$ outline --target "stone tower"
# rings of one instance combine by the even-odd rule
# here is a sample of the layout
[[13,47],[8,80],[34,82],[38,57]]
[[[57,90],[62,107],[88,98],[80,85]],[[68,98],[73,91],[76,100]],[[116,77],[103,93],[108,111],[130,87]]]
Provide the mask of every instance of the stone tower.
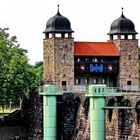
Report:
[[45,38],[43,41],[44,50],[43,48],[44,64],[44,79],[45,83],[51,84],[55,84],[58,87],[65,87],[74,85],[74,38],[72,38],[72,35],[73,31],[71,28],[71,24],[69,20],[65,17],[60,14],[59,9],[59,5],[58,7],[58,11],[56,15],[51,18],[47,21],[46,28],[44,32],[45,34]]
[[107,34],[110,36],[110,40],[108,41],[113,41],[117,47],[120,53],[119,66],[119,73],[117,81],[117,85],[118,87],[127,86],[131,86],[137,87],[138,85],[138,39],[136,39],[136,35],[137,33],[135,30],[135,26],[133,22],[129,19],[124,16],[123,11],[123,7],[122,10],[122,15],[117,19],[112,22],[110,30],[111,31]]

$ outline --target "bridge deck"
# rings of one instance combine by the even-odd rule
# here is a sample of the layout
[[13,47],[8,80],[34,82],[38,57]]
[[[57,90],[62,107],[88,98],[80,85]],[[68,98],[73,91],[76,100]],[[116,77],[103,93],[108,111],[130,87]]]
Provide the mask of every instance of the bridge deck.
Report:
[[[136,86],[130,86],[132,87],[128,86],[123,86],[125,87],[106,87],[106,93],[111,93],[109,94],[114,93],[121,93],[125,95],[126,96],[132,96],[130,95],[136,96],[140,96],[140,88]],[[88,86],[86,85],[76,85],[72,86],[65,86],[57,87],[57,89],[55,89],[59,92],[68,93],[80,93],[84,94],[88,93]]]

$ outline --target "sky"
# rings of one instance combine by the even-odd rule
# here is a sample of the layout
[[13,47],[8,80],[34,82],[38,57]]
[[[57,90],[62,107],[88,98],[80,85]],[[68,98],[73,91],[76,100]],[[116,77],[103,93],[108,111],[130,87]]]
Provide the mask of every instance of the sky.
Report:
[[[73,36],[75,41],[83,41],[102,42],[106,42],[109,38],[107,34],[110,30],[110,26],[112,22],[116,19],[120,17],[122,11],[121,10],[122,6],[124,8],[123,12],[126,17],[132,20],[135,25],[135,28],[138,33],[140,33],[140,0],[0,0],[1,7],[0,8],[0,28],[9,27],[9,32],[11,36],[16,35],[21,47],[28,50],[28,56],[30,64],[35,64],[35,62],[43,60],[43,40],[45,36],[42,32],[45,30],[46,22],[57,13],[57,5],[60,4],[60,13],[71,21],[71,26],[74,31]],[[137,35],[137,38],[140,39],[140,35]]]

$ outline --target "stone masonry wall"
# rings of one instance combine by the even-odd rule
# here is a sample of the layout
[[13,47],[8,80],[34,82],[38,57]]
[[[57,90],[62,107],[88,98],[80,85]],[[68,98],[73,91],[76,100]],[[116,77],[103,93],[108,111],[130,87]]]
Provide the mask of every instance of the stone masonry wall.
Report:
[[26,132],[25,134],[25,128],[22,126],[6,126],[4,127],[0,127],[0,140],[15,140],[16,138],[20,138],[20,140],[25,140],[25,136]]
[[115,45],[116,45],[120,52],[119,70],[118,83],[118,87],[127,85],[127,81],[131,81],[132,82],[131,85],[138,85],[138,65],[137,67],[138,63],[138,41],[137,39],[133,40],[132,39],[129,39],[125,40],[114,40]]
[[43,57],[44,63],[43,61],[44,67],[44,71],[45,83],[52,83],[50,84],[54,83],[54,39],[44,39],[43,42],[43,55],[44,59]]
[[[67,93],[69,94],[64,94],[59,100],[60,103],[61,101],[61,105],[59,109],[57,110],[60,112],[62,112],[61,115],[58,116],[59,121],[61,121],[60,125],[59,124],[58,130],[61,130],[61,136],[59,139],[64,140],[89,140],[89,126],[88,113],[89,103],[89,99],[85,97],[81,94],[82,95],[78,94]],[[58,133],[58,137],[60,134],[60,133]],[[61,120],[60,119],[61,117]]]
[[[62,96],[58,96],[57,108],[58,112],[57,113],[57,139],[60,140],[90,140],[89,108],[89,99],[87,96],[86,98],[84,94],[78,94],[66,93]],[[140,140],[140,96],[131,95],[131,96],[108,98],[106,100],[106,104],[110,106],[128,106],[133,108],[131,109],[118,109],[106,110],[106,140]],[[25,116],[25,120],[27,131],[26,129],[27,140],[43,140],[43,131],[42,104],[42,97],[39,96],[37,92],[35,92],[30,95],[26,109],[24,107],[23,111]]]
[[[109,114],[109,110],[106,111],[106,139],[109,140],[113,140],[111,139],[118,140],[140,140],[140,125],[138,121],[140,117],[140,113],[139,115],[138,113],[140,110],[137,106],[139,103],[140,105],[140,96],[126,96],[123,98],[116,98],[115,100],[115,104],[113,105],[122,106],[126,106],[133,107],[130,109],[113,109],[112,111],[112,115],[110,116]],[[107,103],[108,102],[113,99],[108,99]],[[111,118],[111,120],[110,122],[109,117],[109,115]]]
[[38,90],[36,89],[35,89],[31,92],[30,91],[30,95],[29,99],[24,100],[23,105],[21,111],[22,109],[22,113],[24,117],[24,124],[26,128],[26,140],[43,140],[43,110],[42,105],[43,107],[42,101],[43,103],[42,98],[43,97],[38,94]]
[[[57,114],[57,139],[60,140],[89,140],[89,120],[88,113],[89,103],[89,99],[82,94],[76,94],[68,93],[58,97],[57,108],[58,113]],[[24,105],[22,109],[23,115],[25,117],[26,133],[27,140],[43,140],[43,129],[42,102],[42,97],[35,91],[30,94],[30,98],[28,100],[24,101]]]
[[56,85],[59,86],[57,87],[62,86],[62,81],[65,81],[67,86],[68,84],[69,86],[74,85],[74,49],[74,42],[73,38],[46,38],[48,39],[44,39],[44,55],[43,53],[44,59],[44,71],[45,83],[51,83]]

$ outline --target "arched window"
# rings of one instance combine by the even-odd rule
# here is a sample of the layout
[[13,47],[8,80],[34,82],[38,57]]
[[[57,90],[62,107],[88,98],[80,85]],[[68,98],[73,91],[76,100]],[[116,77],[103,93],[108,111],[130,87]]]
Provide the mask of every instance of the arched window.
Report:
[[83,101],[82,105],[85,109],[85,113],[87,119],[88,118],[89,106],[89,102],[90,102],[88,97],[85,97]]
[[[112,120],[113,109],[109,109],[108,114],[109,121],[111,122]],[[109,100],[107,105],[111,107],[113,107],[115,104],[115,100],[113,99],[111,99]]]
[[135,108],[136,109],[137,117],[137,123],[139,127],[140,125],[140,101],[138,101]]
[[[118,119],[119,123],[119,126],[118,126],[120,130],[120,138],[118,139],[128,139],[129,134],[131,133],[132,123],[132,118],[131,120],[132,116],[131,109],[130,108],[126,109],[128,108],[124,109],[119,109],[118,115],[120,115],[118,117],[119,121]],[[120,105],[124,106],[125,107],[131,107],[131,102],[127,99],[126,99],[122,101]]]

